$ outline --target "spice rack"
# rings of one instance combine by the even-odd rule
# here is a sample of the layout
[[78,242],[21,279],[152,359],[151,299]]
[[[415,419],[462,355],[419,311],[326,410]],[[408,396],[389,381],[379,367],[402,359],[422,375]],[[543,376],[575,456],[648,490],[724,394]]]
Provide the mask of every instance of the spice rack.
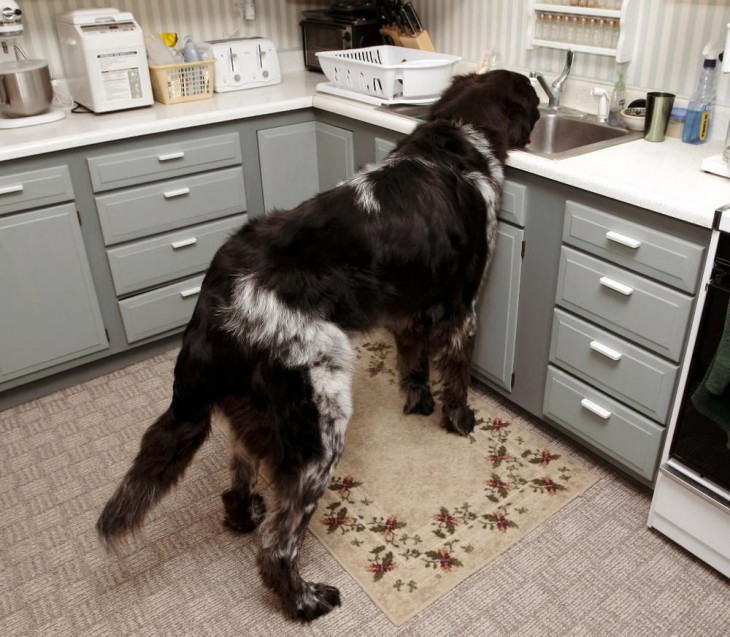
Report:
[[528,49],[537,46],[575,51],[615,57],[617,63],[623,63],[631,60],[635,46],[639,0],[565,0],[561,2],[531,2],[529,10],[528,33]]

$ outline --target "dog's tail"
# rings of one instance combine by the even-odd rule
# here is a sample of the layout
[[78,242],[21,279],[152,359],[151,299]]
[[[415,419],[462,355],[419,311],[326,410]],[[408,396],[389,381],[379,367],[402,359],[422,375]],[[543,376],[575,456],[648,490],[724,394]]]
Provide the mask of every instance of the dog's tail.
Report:
[[205,441],[210,431],[211,411],[210,407],[196,410],[196,416],[183,419],[175,416],[176,406],[174,399],[173,404],[148,428],[142,439],[140,449],[131,467],[111,498],[104,507],[96,526],[101,541],[108,548],[112,548],[125,535],[138,529],[142,524],[147,513],[179,480],[198,449]]

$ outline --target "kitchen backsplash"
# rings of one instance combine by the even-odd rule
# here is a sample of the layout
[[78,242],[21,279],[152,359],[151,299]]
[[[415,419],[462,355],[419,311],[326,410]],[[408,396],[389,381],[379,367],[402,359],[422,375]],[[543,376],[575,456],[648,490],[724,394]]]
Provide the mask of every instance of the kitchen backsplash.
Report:
[[[627,68],[626,78],[628,87],[640,90],[667,90],[686,98],[693,92],[702,64],[701,49],[710,40],[724,41],[726,24],[730,22],[730,2],[726,0],[632,0],[640,3],[640,23],[635,53]],[[461,55],[467,60],[478,62],[485,48],[498,50],[502,64],[514,68],[557,74],[563,66],[564,52],[540,47],[527,51],[527,18],[531,0],[413,0],[439,51]],[[53,76],[63,76],[55,26],[55,14],[73,9],[110,6],[131,12],[146,32],[176,31],[181,35],[191,34],[197,41],[232,36],[240,23],[227,0],[23,0],[26,32],[25,44],[30,56],[49,59]],[[242,36],[261,35],[272,39],[280,51],[300,49],[299,17],[302,10],[329,6],[329,1],[283,0],[256,0],[257,17],[255,21],[243,21],[235,35]],[[573,77],[610,84],[615,79],[616,62],[605,56],[577,54]],[[730,107],[730,75],[721,75],[718,84],[718,103]]]

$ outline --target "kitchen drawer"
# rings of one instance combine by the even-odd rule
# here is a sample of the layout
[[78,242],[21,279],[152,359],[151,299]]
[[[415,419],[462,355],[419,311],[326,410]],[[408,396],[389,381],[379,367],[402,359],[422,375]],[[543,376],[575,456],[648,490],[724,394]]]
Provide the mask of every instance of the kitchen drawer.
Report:
[[562,246],[556,298],[557,305],[563,307],[675,361],[680,359],[693,301],[691,297],[638,275],[570,248]]
[[205,137],[173,143],[153,145],[137,150],[100,155],[88,158],[88,165],[94,191],[97,192],[215,169],[241,164],[241,147],[238,133],[224,135]]
[[0,214],[8,213],[40,207],[72,200],[74,195],[68,167],[64,165],[32,171],[0,176]]
[[705,249],[703,245],[686,240],[648,226],[633,222],[607,212],[567,200],[566,207],[563,239],[566,243],[690,293],[697,289]]
[[233,232],[245,223],[247,216],[243,214],[187,228],[181,231],[166,234],[109,249],[107,254],[117,295],[123,295],[197,273],[206,270],[217,249]]
[[556,308],[553,325],[550,355],[550,361],[659,422],[666,423],[678,372],[678,366],[593,325]]
[[236,167],[204,174],[188,176],[177,180],[170,180],[157,184],[135,188],[96,197],[97,208],[106,245],[141,237],[244,211],[246,204],[242,167]]
[[516,183],[508,179],[504,181],[502,192],[501,208],[499,212],[499,217],[504,220],[510,222],[519,226],[524,227],[526,218],[526,197],[527,187],[521,184]]
[[189,279],[144,293],[119,301],[119,306],[126,335],[129,343],[160,334],[164,332],[185,326],[189,320],[195,307],[203,278],[203,274]]
[[648,480],[653,480],[664,433],[664,428],[556,368],[549,366],[545,392],[544,415],[629,469]]

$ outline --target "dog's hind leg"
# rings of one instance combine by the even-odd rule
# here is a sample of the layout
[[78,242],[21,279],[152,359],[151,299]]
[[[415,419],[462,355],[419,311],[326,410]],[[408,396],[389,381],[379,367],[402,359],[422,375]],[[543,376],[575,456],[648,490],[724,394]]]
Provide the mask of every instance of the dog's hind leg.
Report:
[[410,324],[395,332],[398,357],[398,365],[401,390],[407,395],[403,413],[429,415],[434,411],[434,402],[430,387],[428,331],[423,325],[414,326]]
[[[300,373],[301,385],[297,388],[291,378],[286,385],[288,400],[282,394],[275,405],[281,442],[281,458],[272,475],[272,486],[276,493],[277,505],[267,512],[261,527],[261,547],[258,564],[264,582],[280,596],[286,614],[295,619],[309,621],[327,613],[340,603],[339,591],[332,586],[304,581],[299,572],[300,550],[308,524],[319,501],[330,482],[334,468],[343,451],[346,428],[352,413],[351,389],[352,351],[346,336],[338,330],[337,342],[328,344],[324,353],[317,347],[316,362]],[[291,405],[296,399],[298,406]]]
[[229,397],[222,401],[221,408],[229,422],[232,449],[231,468],[231,487],[221,495],[225,511],[224,526],[239,533],[248,533],[253,531],[264,517],[265,505],[263,498],[256,490],[260,460],[248,447],[246,443],[247,437],[260,437],[262,432],[267,431],[266,415],[263,411],[254,409],[247,398],[238,399]]
[[447,430],[467,436],[473,429],[475,420],[474,413],[467,404],[467,399],[470,382],[470,368],[476,330],[476,316],[473,311],[469,311],[455,320],[440,322],[432,328],[431,343],[435,366],[440,374],[442,385],[441,399],[443,404],[443,412],[442,423]]

